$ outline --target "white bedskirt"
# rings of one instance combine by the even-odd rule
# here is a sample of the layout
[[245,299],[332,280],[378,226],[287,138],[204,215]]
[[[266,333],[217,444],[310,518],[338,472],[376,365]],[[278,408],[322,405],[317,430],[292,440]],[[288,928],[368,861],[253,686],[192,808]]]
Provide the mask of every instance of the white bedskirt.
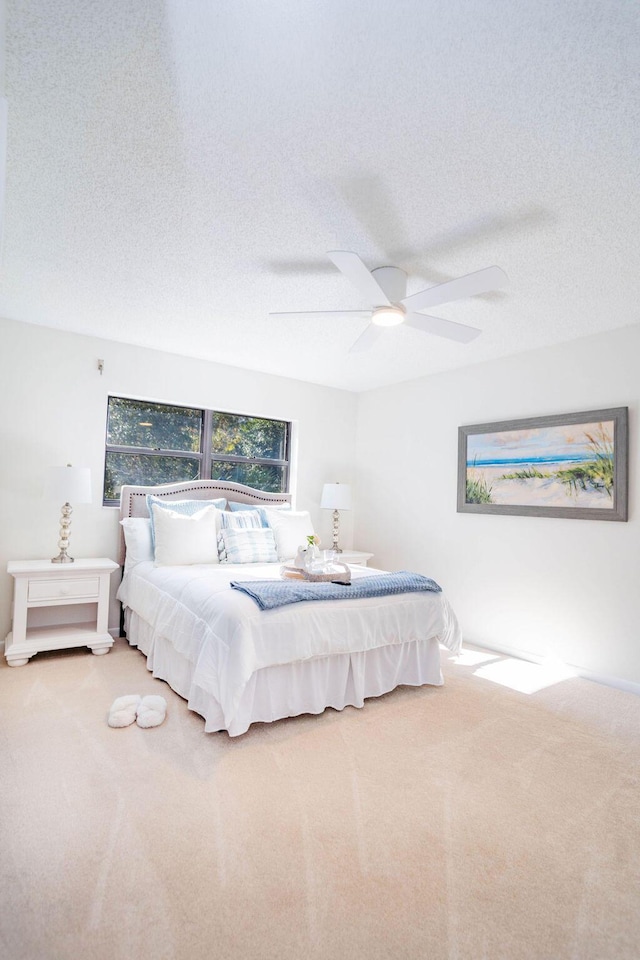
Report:
[[[234,580],[280,579],[280,564],[218,564],[171,567],[141,561],[124,577],[117,596],[132,614],[127,632],[131,643],[140,647],[149,658],[150,670],[167,681],[207,722],[206,730],[226,730],[233,736],[244,732],[252,722],[273,720],[302,713],[320,713],[327,706],[362,705],[365,698],[388,692],[399,684],[440,683],[439,642],[456,652],[461,640],[459,624],[444,594],[426,591],[377,597],[291,603],[264,612],[249,596],[229,586]],[[371,572],[364,568],[352,567],[352,577],[357,578]]]
[[167,682],[172,689],[187,701],[189,708],[205,718],[205,732],[226,730],[231,737],[245,733],[253,722],[267,722],[303,714],[320,714],[329,706],[341,711],[346,706],[363,707],[365,699],[389,692],[399,685],[441,685],[443,681],[440,664],[440,648],[437,638],[422,639],[379,647],[364,651],[340,654],[266,667],[256,670],[248,680],[233,718],[227,726],[221,704],[194,681],[194,664],[134,611],[126,607],[125,622],[129,643],[139,648],[147,657],[147,666],[154,676]]

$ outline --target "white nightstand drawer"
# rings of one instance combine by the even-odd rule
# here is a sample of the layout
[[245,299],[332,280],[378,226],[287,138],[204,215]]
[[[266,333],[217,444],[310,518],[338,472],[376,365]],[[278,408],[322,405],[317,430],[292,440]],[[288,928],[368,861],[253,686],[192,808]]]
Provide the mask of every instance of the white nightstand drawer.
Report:
[[98,599],[100,582],[98,577],[77,579],[57,579],[29,580],[27,602],[61,600],[69,598]]

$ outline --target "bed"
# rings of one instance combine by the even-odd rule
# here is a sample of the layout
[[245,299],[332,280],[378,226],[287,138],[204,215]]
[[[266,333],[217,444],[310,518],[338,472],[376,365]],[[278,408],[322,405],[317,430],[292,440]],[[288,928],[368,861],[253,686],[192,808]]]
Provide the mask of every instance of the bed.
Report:
[[[440,644],[457,653],[461,644],[460,626],[443,592],[398,593],[390,596],[296,602],[264,611],[242,589],[242,583],[281,579],[283,564],[291,561],[302,530],[312,524],[308,512],[291,510],[291,495],[267,492],[225,481],[196,481],[157,487],[123,486],[120,504],[122,581],[118,590],[127,640],[145,655],[148,669],[187,701],[189,708],[204,717],[206,732],[226,731],[231,737],[245,733],[252,723],[273,721],[303,714],[320,714],[327,708],[362,707],[366,699],[387,693],[400,685],[441,685]],[[185,532],[202,540],[195,554],[182,555]],[[208,556],[204,533],[215,523],[216,555]],[[383,571],[351,566],[352,583]],[[250,539],[252,553],[242,553]]]

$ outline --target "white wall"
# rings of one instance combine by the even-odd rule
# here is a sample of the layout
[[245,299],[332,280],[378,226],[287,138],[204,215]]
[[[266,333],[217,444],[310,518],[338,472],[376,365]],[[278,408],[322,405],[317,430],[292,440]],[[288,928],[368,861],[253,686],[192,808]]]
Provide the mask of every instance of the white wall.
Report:
[[[640,484],[640,456],[637,438],[640,389],[640,329],[639,325],[549,348],[365,393],[359,399],[355,545],[375,552],[373,563],[392,569],[413,569],[435,577],[449,595],[468,641],[537,658],[555,655],[589,675],[640,684],[640,522],[638,515]],[[459,425],[628,405],[630,428],[630,477],[629,522],[620,522],[462,514],[456,513],[457,433]]]
[[[2,453],[0,463],[0,641],[9,629],[11,579],[5,572],[7,559],[52,557],[57,551],[60,507],[44,499],[44,475],[48,466],[68,462],[93,468],[94,504],[74,508],[71,555],[117,557],[118,530],[116,510],[100,506],[107,396],[112,393],[296,420],[298,437],[297,507],[310,510],[324,541],[331,542],[331,514],[318,508],[324,481],[355,481],[354,514],[341,514],[341,543],[375,552],[373,562],[390,569],[411,568],[433,575],[444,587],[458,614],[467,640],[536,657],[554,655],[594,675],[640,684],[640,522],[637,516],[640,487],[638,430],[640,327],[631,327],[555,347],[373,391],[360,396],[243,370],[0,319],[0,385]],[[630,498],[628,523],[458,514],[456,510],[457,428],[462,424],[609,407],[630,407]],[[117,627],[118,607],[112,603],[110,627]],[[98,357],[105,360],[104,376],[97,371]]]
[[[98,556],[118,557],[118,510],[101,506],[107,402],[108,394],[136,397],[296,421],[297,461],[294,493],[297,509],[310,509],[317,531],[328,545],[331,540],[331,512],[319,508],[322,484],[329,481],[351,482],[353,475],[357,397],[347,392],[103,340],[0,319],[0,408],[1,412],[0,511],[0,642],[4,639],[10,624],[11,577],[5,572],[8,559],[50,558],[58,552],[57,545],[61,504],[50,503],[44,496],[46,468],[67,463],[92,468],[94,504],[75,506],[72,519],[70,555],[79,557]],[[346,514],[341,530],[346,547],[351,544],[351,518]],[[118,626],[118,605],[111,602],[110,628]],[[99,375],[97,359],[104,359],[104,375]],[[113,575],[114,591],[119,578]]]

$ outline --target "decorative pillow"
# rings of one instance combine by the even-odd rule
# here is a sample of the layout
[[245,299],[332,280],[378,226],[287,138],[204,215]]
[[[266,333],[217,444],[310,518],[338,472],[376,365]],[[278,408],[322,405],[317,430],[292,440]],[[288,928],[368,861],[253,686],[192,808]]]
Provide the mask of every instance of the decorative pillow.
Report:
[[273,530],[278,557],[281,561],[295,557],[299,546],[307,544],[307,536],[314,535],[313,525],[308,511],[292,511],[266,510],[270,526]]
[[153,504],[152,508],[155,530],[155,565],[176,565],[209,564],[218,562],[217,538],[219,509],[211,505],[190,516]]
[[272,529],[266,528],[239,528],[237,529],[223,529],[221,533],[225,548],[226,556],[226,562],[235,563],[277,562],[278,558]]
[[273,504],[268,507],[263,507],[258,505],[238,502],[234,501],[228,501],[228,506],[232,512],[254,511],[257,510],[260,515],[261,523],[262,527],[266,527],[270,526],[268,518],[268,510],[290,510],[292,506],[288,503],[280,504]]
[[233,512],[223,511],[221,519],[221,529],[235,529],[258,528],[262,526],[262,521],[259,509],[253,508],[248,510],[237,512]]
[[151,521],[147,518],[125,518],[119,522],[123,529],[126,550],[125,557],[125,573],[141,562],[153,560],[154,556],[153,544],[151,534]]
[[259,511],[255,509],[234,513],[223,511],[220,518],[220,525],[218,537],[218,552],[220,561],[225,562],[227,558],[224,538],[222,536],[222,530],[227,529],[231,530],[246,529],[257,529],[263,526]]
[[146,500],[147,506],[151,520],[151,532],[152,542],[155,543],[155,525],[152,508],[154,505],[164,509],[190,516],[200,511],[205,507],[213,505],[219,509],[219,511],[224,511],[227,502],[225,498],[206,500],[168,500],[151,495],[147,495]]

